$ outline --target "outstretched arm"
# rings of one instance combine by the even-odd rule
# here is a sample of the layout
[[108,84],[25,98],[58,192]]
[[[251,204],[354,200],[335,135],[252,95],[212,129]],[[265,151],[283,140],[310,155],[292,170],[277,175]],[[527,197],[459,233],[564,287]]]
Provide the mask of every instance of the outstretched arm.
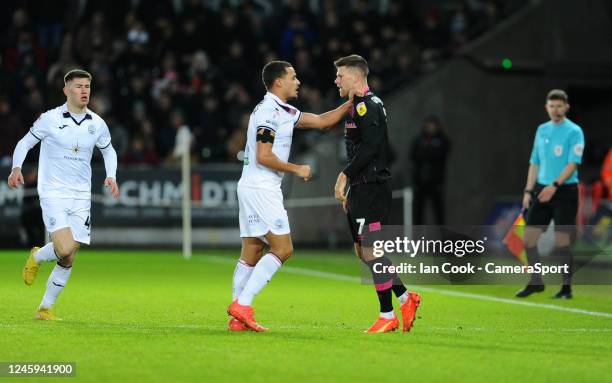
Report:
[[296,126],[296,128],[311,129],[328,129],[340,122],[343,117],[350,109],[352,105],[352,101],[348,101],[335,109],[319,115],[310,113],[302,113],[301,117]]
[[24,179],[21,170],[24,161],[30,149],[40,142],[31,132],[28,132],[18,143],[13,154],[13,158],[12,171],[8,179],[8,184],[9,188],[16,188],[24,184]]

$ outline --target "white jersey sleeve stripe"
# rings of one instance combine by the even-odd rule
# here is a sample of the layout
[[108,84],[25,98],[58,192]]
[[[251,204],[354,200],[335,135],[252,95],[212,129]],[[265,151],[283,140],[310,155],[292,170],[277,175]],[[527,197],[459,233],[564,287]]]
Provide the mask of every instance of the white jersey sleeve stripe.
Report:
[[41,138],[40,138],[33,133],[31,128],[29,131],[30,135],[31,133],[38,141],[42,141]]

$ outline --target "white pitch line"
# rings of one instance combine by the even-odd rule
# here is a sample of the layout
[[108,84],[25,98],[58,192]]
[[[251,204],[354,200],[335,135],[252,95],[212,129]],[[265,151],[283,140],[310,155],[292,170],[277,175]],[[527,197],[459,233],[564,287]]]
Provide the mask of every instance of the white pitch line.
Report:
[[612,313],[592,311],[575,308],[560,306],[549,304],[537,303],[525,301],[521,301],[507,298],[501,298],[479,294],[460,292],[442,289],[418,286],[421,290],[433,292],[448,296],[454,296],[479,300],[496,302],[533,307],[542,308],[560,311],[576,313],[593,316],[612,318]]
[[[450,296],[502,303],[554,310],[574,313],[592,316],[601,317],[612,318],[612,313],[585,310],[576,308],[524,301],[478,294],[453,291],[444,289],[420,286],[416,286],[419,290]],[[361,277],[352,276],[297,267],[285,266],[279,270],[283,272],[332,280],[361,283]],[[217,256],[205,256],[206,259],[220,263],[234,263],[236,260],[231,260],[225,257]]]

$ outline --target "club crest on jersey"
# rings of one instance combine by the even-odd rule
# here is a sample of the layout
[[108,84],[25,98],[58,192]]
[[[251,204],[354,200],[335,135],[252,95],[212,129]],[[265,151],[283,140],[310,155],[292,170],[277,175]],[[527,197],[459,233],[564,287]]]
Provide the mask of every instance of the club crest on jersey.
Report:
[[94,125],[89,125],[88,128],[89,135],[90,134],[92,135],[95,134],[95,127]]
[[555,145],[554,152],[555,156],[560,157],[562,155],[563,151],[563,147],[561,145],[557,145],[556,147]]
[[52,216],[49,220],[49,224],[50,226],[54,226],[56,223],[56,219],[53,217]]
[[364,116],[367,112],[367,108],[365,104],[365,102],[361,102],[356,106],[356,110],[359,116]]

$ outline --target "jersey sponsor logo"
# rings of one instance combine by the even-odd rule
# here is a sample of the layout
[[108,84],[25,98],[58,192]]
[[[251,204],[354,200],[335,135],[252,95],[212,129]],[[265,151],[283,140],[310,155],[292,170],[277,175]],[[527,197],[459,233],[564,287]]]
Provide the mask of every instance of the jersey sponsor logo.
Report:
[[563,146],[561,145],[556,145],[554,149],[554,152],[555,156],[560,157],[562,155],[563,151]]
[[576,144],[574,147],[574,154],[577,156],[582,156],[583,154],[584,149],[584,145],[582,144]]
[[66,148],[66,150],[68,150],[74,155],[72,156],[64,155],[63,158],[68,160],[75,161],[86,161],[82,158],[78,157],[78,155],[82,152],[82,148],[79,145],[77,140],[77,143],[71,148]]
[[77,144],[74,145],[71,150],[73,154],[78,155],[81,151],[81,149],[77,141]]
[[345,129],[353,129],[357,128],[355,123],[353,122],[345,122]]
[[356,106],[356,110],[359,116],[364,116],[367,112],[367,108],[365,104],[365,102],[361,102]]

